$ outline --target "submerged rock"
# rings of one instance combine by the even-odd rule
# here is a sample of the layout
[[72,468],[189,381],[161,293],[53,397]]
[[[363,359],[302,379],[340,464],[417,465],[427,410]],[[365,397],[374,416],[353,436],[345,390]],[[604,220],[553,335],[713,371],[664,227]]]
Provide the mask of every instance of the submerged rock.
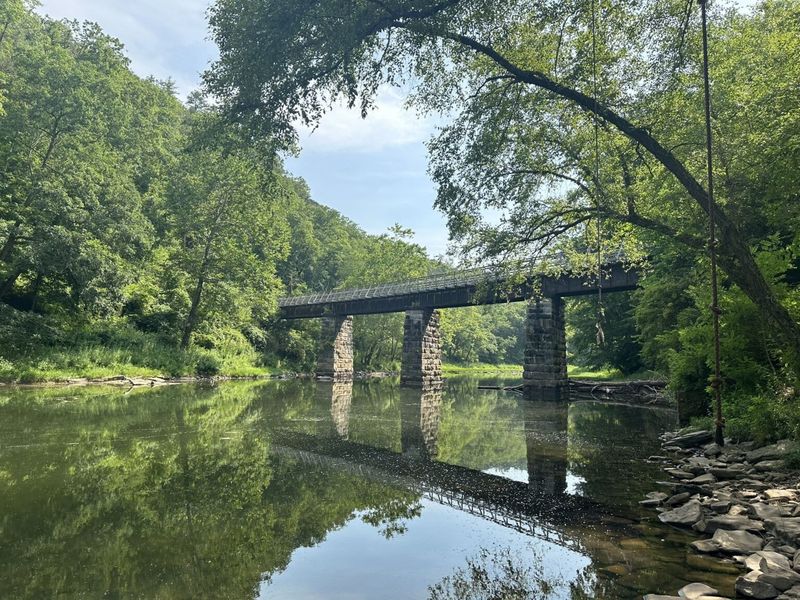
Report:
[[715,542],[711,539],[705,540],[696,540],[690,544],[692,548],[699,552],[706,554],[718,552],[720,550],[720,546]]
[[702,583],[692,583],[685,586],[678,591],[679,597],[688,600],[697,600],[704,596],[714,595],[718,593],[718,590]]

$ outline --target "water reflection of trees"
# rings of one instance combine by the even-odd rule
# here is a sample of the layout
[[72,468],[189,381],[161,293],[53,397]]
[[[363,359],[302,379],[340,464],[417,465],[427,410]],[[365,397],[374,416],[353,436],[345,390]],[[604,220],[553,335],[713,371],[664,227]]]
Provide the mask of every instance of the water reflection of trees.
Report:
[[[324,469],[312,469],[270,456],[270,442],[259,412],[251,409],[258,385],[225,386],[207,390],[194,387],[167,388],[125,400],[146,403],[141,411],[129,405],[98,410],[92,400],[73,399],[59,413],[62,441],[45,440],[45,446],[27,449],[28,459],[24,473],[17,469],[7,450],[0,453],[0,468],[6,475],[0,483],[4,519],[0,534],[0,593],[3,597],[38,598],[62,594],[91,597],[212,598],[251,597],[259,580],[286,567],[294,549],[320,542],[328,532],[341,526],[357,512],[385,532],[402,529],[402,518],[413,518],[416,496],[405,491]],[[65,438],[78,443],[65,446]]]
[[660,451],[658,435],[675,424],[675,413],[662,409],[651,409],[625,405],[613,405],[591,402],[581,402],[570,405],[568,425],[568,455],[570,472],[577,477],[577,492],[595,498],[604,498],[608,501],[630,508],[638,506],[638,501],[649,489],[660,473],[658,465],[646,465],[640,459]]

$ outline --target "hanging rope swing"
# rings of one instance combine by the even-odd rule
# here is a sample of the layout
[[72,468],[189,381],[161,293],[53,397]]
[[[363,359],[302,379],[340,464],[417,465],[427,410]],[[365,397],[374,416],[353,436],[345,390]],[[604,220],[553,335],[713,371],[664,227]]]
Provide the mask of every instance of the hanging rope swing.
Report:
[[711,100],[709,70],[707,14],[707,0],[699,0],[701,11],[703,60],[704,98],[706,144],[708,199],[707,211],[709,218],[709,231],[708,248],[710,256],[710,272],[712,298],[711,309],[713,324],[714,348],[714,372],[711,381],[715,407],[715,440],[718,445],[724,445],[724,421],[722,413],[721,396],[721,383],[720,314],[718,291],[717,256],[716,223],[716,206],[714,196],[712,151]]
[[596,255],[597,299],[596,322],[596,344],[600,347],[605,346],[605,335],[603,327],[605,320],[605,310],[603,302],[602,240],[602,218],[599,181],[599,137],[598,100],[597,50],[596,31],[597,27],[596,6],[596,0],[591,0],[591,7],[592,68],[594,107],[593,117],[594,137],[594,161],[593,172],[595,191]]

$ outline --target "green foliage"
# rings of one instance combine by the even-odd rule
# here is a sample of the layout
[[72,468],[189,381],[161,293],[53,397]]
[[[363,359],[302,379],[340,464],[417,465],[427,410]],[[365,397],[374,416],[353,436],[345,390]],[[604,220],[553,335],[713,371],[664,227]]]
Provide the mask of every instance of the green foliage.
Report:
[[[640,357],[641,352],[630,294],[626,293],[605,294],[603,301],[602,315],[599,314],[597,296],[573,299],[567,303],[565,314],[567,319],[568,352],[576,365],[593,369],[609,367],[627,375],[641,371],[643,367]],[[598,321],[602,327],[604,340],[601,345],[597,340],[597,329]]]
[[[723,412],[725,416],[725,435],[737,441],[754,440],[760,443],[771,443],[785,438],[800,439],[800,409],[796,399],[785,389],[776,391],[775,386],[753,393],[734,392],[723,396]],[[711,416],[694,418],[691,422],[697,427],[705,429],[713,429],[714,421]],[[800,460],[800,455],[791,459]]]
[[514,363],[522,366],[524,358],[526,304],[522,302],[502,305],[459,308],[442,311],[441,325],[443,354],[446,360],[462,364],[487,363]]
[[219,374],[221,367],[220,363],[214,355],[203,353],[199,357],[195,366],[195,373],[202,377],[211,377]]

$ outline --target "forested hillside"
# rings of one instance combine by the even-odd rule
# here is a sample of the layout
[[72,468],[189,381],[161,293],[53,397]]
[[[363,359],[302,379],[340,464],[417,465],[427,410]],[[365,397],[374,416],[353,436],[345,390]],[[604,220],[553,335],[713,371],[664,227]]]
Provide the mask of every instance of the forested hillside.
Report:
[[[24,2],[3,2],[0,17],[0,66],[3,110],[0,123],[0,380],[27,382],[101,375],[258,374],[270,368],[309,369],[313,364],[318,323],[287,324],[274,321],[278,296],[424,275],[443,266],[430,259],[399,225],[383,236],[370,236],[338,213],[313,201],[304,182],[286,174],[273,148],[223,120],[198,92],[182,105],[169,82],[141,79],[130,71],[122,43],[106,35],[96,25],[54,21],[37,15]],[[366,369],[395,368],[402,343],[402,315],[358,319],[357,368]],[[452,359],[473,361],[496,356],[497,342],[491,322],[484,318],[479,333],[474,329],[482,314],[475,308],[468,328],[451,319],[446,332]]]

